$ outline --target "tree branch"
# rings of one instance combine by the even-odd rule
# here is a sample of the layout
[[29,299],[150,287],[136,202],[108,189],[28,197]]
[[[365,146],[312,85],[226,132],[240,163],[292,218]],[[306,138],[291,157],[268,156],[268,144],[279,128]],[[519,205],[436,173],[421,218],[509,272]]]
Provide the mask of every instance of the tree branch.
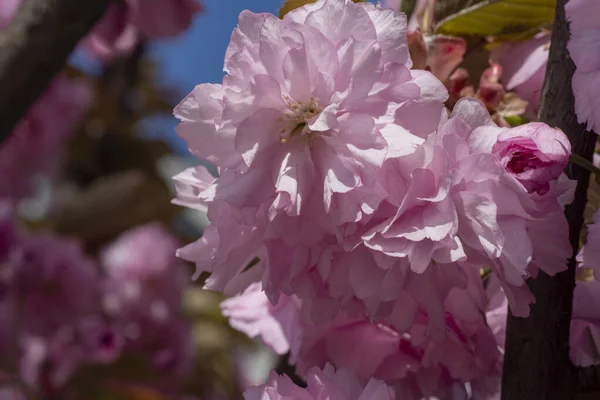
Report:
[[[575,256],[578,248],[580,231],[583,224],[583,215],[586,204],[590,172],[577,165],[569,164],[565,172],[578,182],[573,203],[566,208],[565,212],[569,225],[570,242],[574,250],[573,255],[568,264],[568,270],[553,277],[540,273],[537,279],[528,280],[528,284],[536,299],[529,318],[516,318],[509,313],[507,328],[502,394],[502,400],[526,399],[531,400],[569,400],[574,398],[576,385],[574,369],[569,358],[569,334],[576,267]],[[564,6],[568,0],[558,0],[547,69],[539,116],[541,121],[563,130],[569,138],[572,145],[573,153],[591,161],[597,136],[586,131],[584,126],[578,124],[574,109],[574,100],[571,85],[572,78],[575,68],[566,47],[569,36],[569,27],[565,17]]]
[[597,365],[583,368],[576,368],[576,389],[578,393],[596,392],[600,391],[600,366]]
[[24,0],[16,15],[4,30],[0,32],[0,113],[0,143],[9,136],[15,126],[27,112],[30,107],[46,88],[52,79],[63,67],[69,55],[79,42],[103,15],[111,0],[36,0]]

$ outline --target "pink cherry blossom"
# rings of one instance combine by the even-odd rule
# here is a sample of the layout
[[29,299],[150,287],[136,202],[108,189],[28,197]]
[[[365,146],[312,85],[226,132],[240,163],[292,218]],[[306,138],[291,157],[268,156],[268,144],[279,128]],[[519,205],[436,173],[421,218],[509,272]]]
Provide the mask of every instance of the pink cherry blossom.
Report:
[[111,343],[123,338],[122,352],[130,357],[141,358],[160,371],[168,371],[178,374],[190,370],[192,361],[192,348],[190,326],[180,313],[182,293],[189,279],[187,269],[175,255],[178,244],[177,240],[159,224],[155,223],[140,226],[124,233],[101,252],[101,262],[107,274],[102,286],[104,290],[102,301],[103,311],[110,317],[114,324],[106,332]]
[[330,365],[322,370],[315,368],[311,369],[307,377],[307,387],[303,389],[295,385],[288,376],[280,376],[272,372],[267,385],[248,389],[244,393],[244,399],[249,400],[285,400],[289,399],[308,400],[396,400],[394,390],[380,381],[372,379],[365,386],[349,371],[341,370],[335,371]]
[[179,245],[175,238],[157,223],[140,226],[124,233],[101,252],[101,262],[106,273],[104,301],[105,311],[112,315],[124,315],[133,320],[135,316],[163,321],[179,313],[181,293],[189,278],[185,266],[174,256]]
[[142,0],[126,0],[122,3],[116,3],[111,5],[102,19],[96,26],[94,30],[83,42],[84,49],[103,60],[109,60],[115,56],[129,53],[141,39],[158,39],[176,36],[190,26],[195,15],[203,10],[199,0],[156,0],[149,2]]
[[141,32],[146,38],[151,39],[170,37],[174,36],[178,34],[189,27],[195,15],[203,10],[203,8],[199,0],[155,0],[151,4],[143,0],[126,0],[130,10],[132,22]]
[[295,362],[293,357],[297,352],[297,348],[300,343],[302,328],[300,319],[299,306],[297,299],[282,296],[276,306],[272,306],[257,282],[247,288],[241,295],[225,300],[221,305],[223,315],[228,317],[232,327],[252,337],[260,336],[264,342],[278,354],[283,355],[291,350],[292,354],[291,362]]
[[[270,220],[280,215],[301,216],[310,203],[310,195],[321,197],[326,212],[330,212],[333,197],[343,195],[361,186],[373,187],[376,169],[382,164],[388,144],[381,132],[384,125],[377,120],[406,102],[407,109],[423,96],[421,85],[435,85],[435,81],[415,80],[408,69],[409,61],[406,40],[406,21],[404,17],[368,4],[356,4],[343,0],[324,0],[293,11],[282,21],[273,16],[243,12],[226,55],[226,75],[223,85],[201,85],[176,108],[176,114],[182,121],[177,130],[196,156],[205,158],[223,168],[215,184],[215,197],[237,205],[245,204],[248,190],[264,192],[255,200],[268,205]],[[324,20],[343,16],[342,26],[334,32]],[[361,27],[361,41],[357,43],[351,34]],[[444,89],[436,86],[434,96],[445,97]],[[266,41],[261,51],[257,54],[259,41]],[[251,65],[245,57],[259,57]],[[228,194],[233,185],[239,186],[234,193]]]
[[[447,263],[473,263],[477,265],[492,265],[504,283],[525,292],[507,294],[513,307],[525,304],[522,313],[528,314],[526,304],[533,301],[524,284],[524,279],[541,268],[552,274],[565,268],[568,255],[568,230],[561,212],[564,205],[558,198],[572,192],[573,183],[560,174],[569,155],[569,147],[563,134],[553,130],[544,145],[527,150],[532,158],[526,165],[534,171],[519,175],[509,162],[520,157],[520,153],[510,151],[499,138],[507,138],[533,135],[532,125],[509,131],[494,125],[484,107],[477,100],[463,99],[455,107],[449,119],[412,154],[398,158],[395,165],[384,165],[384,170],[396,178],[388,180],[397,188],[402,184],[401,196],[395,200],[392,195],[385,201],[394,203],[395,213],[381,206],[381,217],[376,209],[369,230],[363,232],[360,237],[369,248],[393,257],[407,257],[410,263],[410,271],[419,274],[429,268],[436,269]],[[549,254],[564,249],[549,265],[531,263],[535,259],[550,259]],[[562,245],[559,249],[543,249],[549,239]],[[521,181],[543,189],[543,194],[531,192]]]
[[21,320],[25,331],[44,337],[51,336],[63,326],[79,319],[98,312],[96,305],[100,295],[98,285],[99,274],[96,264],[85,255],[77,241],[48,235],[27,237],[15,253],[11,265],[14,270],[13,290],[17,299],[22,302],[22,313]]
[[[207,271],[214,273],[206,286],[220,290],[244,268],[243,262],[249,262],[264,243],[271,259],[287,245],[314,258],[319,257],[314,245],[334,242],[338,224],[360,219],[372,212],[385,193],[378,189],[377,172],[390,151],[412,151],[412,144],[405,146],[404,139],[412,135],[418,140],[434,131],[447,95],[445,88],[427,71],[411,71],[406,40],[406,17],[367,3],[356,4],[348,0],[322,0],[292,11],[282,20],[267,14],[242,13],[226,54],[225,68],[227,72],[222,85],[207,84],[198,86],[174,111],[181,122],[177,131],[186,140],[192,153],[216,164],[220,169],[220,175],[201,195],[208,204],[209,219],[221,227],[208,228],[205,239],[180,251],[182,257],[196,262],[198,272]],[[215,255],[229,252],[216,248],[230,245],[216,242],[216,230],[224,231],[225,222],[216,222],[217,214],[239,228],[226,234],[244,241],[232,247],[241,258],[237,266],[229,258],[213,257],[204,262],[200,251],[208,246]],[[285,277],[282,264],[269,261],[267,268],[269,291],[275,294],[285,282],[278,282],[279,277]],[[406,135],[397,135],[396,123],[406,127]],[[334,28],[325,21],[340,19],[341,26]],[[416,115],[422,115],[426,123],[417,122]],[[298,264],[299,271],[311,266]]]
[[598,131],[600,127],[600,105],[597,94],[600,87],[600,58],[598,50],[598,42],[600,38],[600,9],[592,2],[584,0],[569,0],[565,7],[566,17],[570,24],[571,35],[567,46],[576,68],[573,78],[572,85],[575,102],[575,110],[579,123],[586,123],[588,130]]
[[500,64],[503,70],[502,74],[502,78],[504,86],[508,91],[513,91],[529,103],[527,110],[536,117],[545,76],[549,50],[549,44],[550,38],[548,33],[543,32],[538,34],[533,38],[525,41],[515,42],[505,42],[499,48],[492,50],[491,59]]

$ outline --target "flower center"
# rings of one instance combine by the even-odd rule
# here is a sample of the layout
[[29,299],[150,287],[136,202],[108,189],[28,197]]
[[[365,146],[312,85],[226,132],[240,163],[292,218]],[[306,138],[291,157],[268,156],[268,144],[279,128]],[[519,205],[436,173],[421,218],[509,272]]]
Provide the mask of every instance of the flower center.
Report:
[[284,126],[280,132],[280,139],[281,143],[285,143],[294,138],[303,136],[309,139],[312,137],[313,133],[308,127],[309,120],[316,116],[322,111],[313,96],[308,103],[304,103],[293,100],[288,96],[284,96],[289,112],[286,112],[283,117],[279,118],[278,121]]

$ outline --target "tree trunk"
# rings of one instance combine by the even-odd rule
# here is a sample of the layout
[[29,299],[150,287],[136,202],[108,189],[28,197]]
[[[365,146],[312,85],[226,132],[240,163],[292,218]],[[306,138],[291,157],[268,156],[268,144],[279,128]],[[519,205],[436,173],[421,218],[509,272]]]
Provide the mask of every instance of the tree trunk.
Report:
[[[575,397],[575,371],[569,359],[569,334],[576,266],[575,257],[578,248],[580,231],[583,224],[583,215],[587,199],[586,195],[590,176],[589,171],[569,163],[566,173],[578,182],[574,201],[565,211],[569,224],[570,242],[574,249],[573,256],[568,263],[568,270],[551,278],[541,271],[537,279],[527,282],[536,299],[529,318],[518,318],[509,313],[507,331],[502,388],[502,400],[569,400]],[[574,154],[578,154],[588,160],[592,158],[597,135],[586,131],[585,126],[578,124],[574,109],[574,100],[571,85],[572,78],[575,68],[566,47],[569,36],[569,27],[565,17],[564,6],[568,0],[557,0],[557,5],[551,45],[539,116],[540,120],[565,132],[570,140]]]
[[73,49],[103,15],[111,0],[24,0],[16,15],[4,30],[0,30],[0,143],[9,136],[15,126],[27,112],[30,107],[46,88],[52,79],[63,67]]

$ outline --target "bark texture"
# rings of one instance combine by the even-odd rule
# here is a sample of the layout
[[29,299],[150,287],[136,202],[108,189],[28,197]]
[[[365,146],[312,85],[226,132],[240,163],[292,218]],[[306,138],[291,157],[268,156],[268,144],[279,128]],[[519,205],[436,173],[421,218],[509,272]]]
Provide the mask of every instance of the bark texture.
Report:
[[[573,203],[567,207],[565,212],[569,223],[570,242],[574,249],[573,257],[568,261],[568,270],[553,277],[541,273],[537,279],[527,282],[536,299],[536,304],[532,306],[530,318],[517,318],[509,314],[508,320],[502,391],[502,400],[569,400],[574,398],[577,390],[576,371],[569,360],[569,334],[576,266],[575,259],[587,196],[590,172],[578,166],[569,163],[566,172],[570,178],[577,180],[578,184]],[[574,111],[574,100],[571,85],[572,78],[575,68],[566,47],[569,36],[569,28],[564,9],[567,0],[557,0],[557,6],[551,46],[539,116],[540,120],[565,132],[569,138],[574,153],[591,160],[597,136],[587,130],[578,122]]]
[[104,13],[111,0],[24,0],[19,10],[7,27],[0,32],[0,143],[9,136],[15,126],[27,112],[30,107],[46,88],[52,79],[64,66],[68,57],[82,37],[86,35]]

